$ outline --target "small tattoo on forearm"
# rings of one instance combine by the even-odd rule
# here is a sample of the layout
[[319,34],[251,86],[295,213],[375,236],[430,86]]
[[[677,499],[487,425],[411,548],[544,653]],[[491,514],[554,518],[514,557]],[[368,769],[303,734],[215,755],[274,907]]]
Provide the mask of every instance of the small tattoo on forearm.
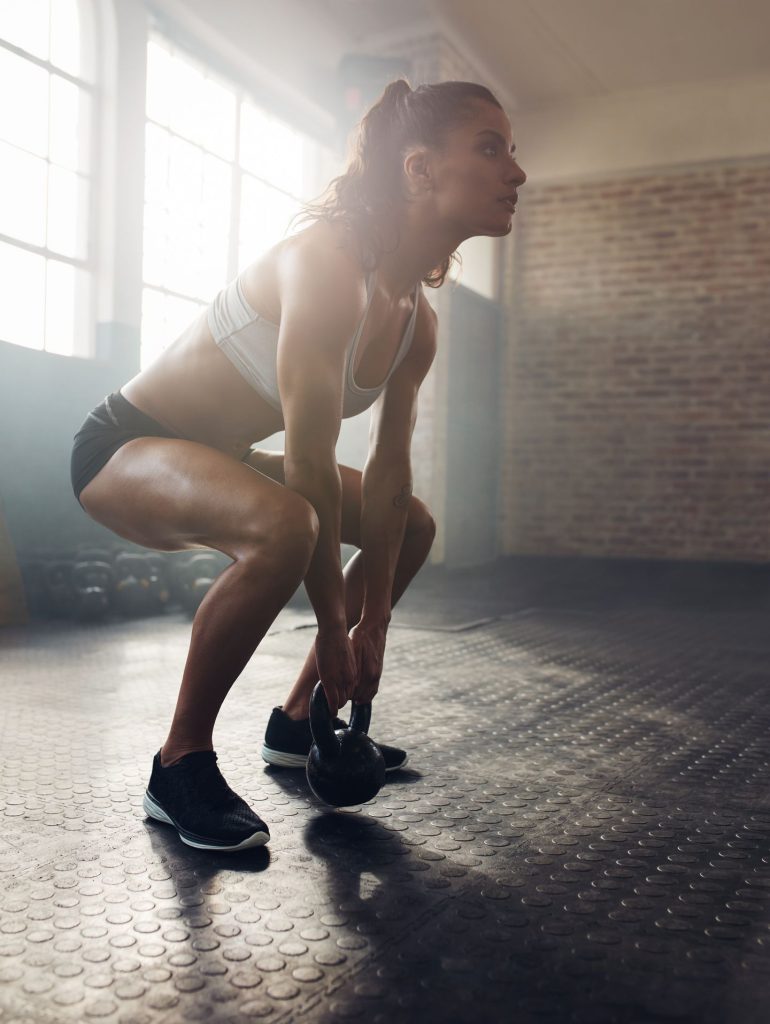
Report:
[[398,495],[393,498],[393,503],[394,507],[401,508],[405,507],[409,502],[412,492],[411,484],[405,484],[402,488]]

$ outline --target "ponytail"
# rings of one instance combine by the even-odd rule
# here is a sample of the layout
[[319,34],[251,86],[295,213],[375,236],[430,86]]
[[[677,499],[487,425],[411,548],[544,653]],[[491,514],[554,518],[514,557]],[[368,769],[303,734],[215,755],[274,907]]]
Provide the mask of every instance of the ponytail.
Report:
[[[447,132],[474,114],[474,103],[479,100],[503,107],[487,88],[476,83],[453,81],[421,85],[414,91],[405,78],[399,78],[389,83],[379,98],[361,118],[353,139],[346,172],[332,180],[318,200],[304,204],[302,210],[291,220],[341,222],[352,231],[358,244],[364,270],[374,270],[387,250],[383,235],[398,221],[395,215],[408,199],[403,190],[401,154],[411,145],[424,145],[441,149]],[[452,263],[458,261],[457,253],[452,253],[422,281],[430,287],[441,287]]]

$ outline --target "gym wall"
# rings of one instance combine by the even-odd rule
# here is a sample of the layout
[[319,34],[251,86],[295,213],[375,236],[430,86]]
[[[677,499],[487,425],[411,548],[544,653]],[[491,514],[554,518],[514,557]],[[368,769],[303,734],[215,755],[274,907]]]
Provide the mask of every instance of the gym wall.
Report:
[[770,348],[768,344],[770,302],[770,158],[764,157],[546,184],[526,183],[517,215],[507,362],[503,535],[507,553],[759,562],[770,558],[767,502],[770,491]]
[[[138,331],[114,324],[98,326],[97,345],[109,358],[83,359],[51,354],[0,341],[0,381],[4,382],[0,407],[0,430],[5,442],[0,448],[0,490],[8,529],[19,559],[24,559],[43,549],[63,555],[81,543],[105,543],[111,548],[118,538],[85,515],[75,499],[70,484],[69,468],[72,439],[88,411],[135,373],[138,365]],[[114,337],[108,344],[107,331]]]

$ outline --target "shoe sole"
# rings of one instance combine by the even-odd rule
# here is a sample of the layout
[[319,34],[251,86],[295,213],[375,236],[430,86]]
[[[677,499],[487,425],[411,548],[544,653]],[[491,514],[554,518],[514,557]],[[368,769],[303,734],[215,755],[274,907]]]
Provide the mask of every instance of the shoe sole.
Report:
[[[272,765],[283,767],[305,767],[308,759],[308,755],[294,754],[275,750],[263,744],[261,755],[263,760]],[[401,769],[408,763],[409,758],[406,754],[404,759],[400,764],[389,767],[386,767],[386,773]]]
[[189,846],[199,849],[208,850],[233,852],[263,846],[269,841],[269,833],[259,830],[237,844],[229,844],[198,836],[185,830],[176,823],[154,799],[147,789],[143,799],[143,808],[148,817],[161,822],[172,825],[177,831],[181,840]]

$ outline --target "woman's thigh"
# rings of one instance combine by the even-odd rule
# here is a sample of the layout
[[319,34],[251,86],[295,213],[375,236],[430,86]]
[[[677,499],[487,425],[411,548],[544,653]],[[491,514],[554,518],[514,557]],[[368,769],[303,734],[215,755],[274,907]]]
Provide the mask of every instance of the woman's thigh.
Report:
[[[339,464],[342,488],[341,542],[361,548],[360,524],[362,497],[362,472],[353,468]],[[285,484],[283,453],[254,449],[242,462],[280,484]],[[422,501],[412,495],[408,505],[407,534],[425,531],[432,532],[434,528],[433,520],[429,510]]]
[[235,558],[253,548],[254,542],[292,530],[305,534],[317,529],[317,516],[307,500],[218,450],[184,439],[139,437],[124,444],[79,494],[81,503],[90,516],[120,536],[146,547],[169,551],[211,546]]

